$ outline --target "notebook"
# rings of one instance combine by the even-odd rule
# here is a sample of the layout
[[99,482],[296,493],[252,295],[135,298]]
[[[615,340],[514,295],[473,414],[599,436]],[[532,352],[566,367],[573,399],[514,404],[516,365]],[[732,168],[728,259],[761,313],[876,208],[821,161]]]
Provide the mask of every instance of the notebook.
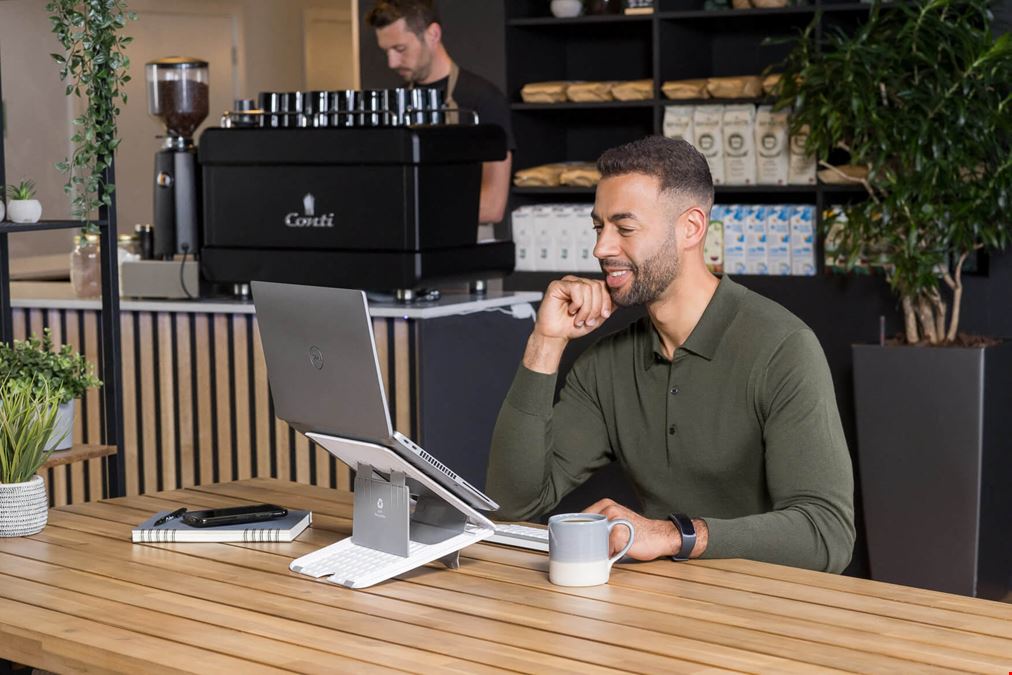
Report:
[[265,522],[201,528],[188,525],[180,518],[174,518],[154,528],[153,523],[171,511],[162,511],[150,517],[132,530],[132,542],[137,543],[212,542],[245,542],[249,543],[270,542],[291,542],[312,523],[312,514],[308,511],[289,510],[287,516]]

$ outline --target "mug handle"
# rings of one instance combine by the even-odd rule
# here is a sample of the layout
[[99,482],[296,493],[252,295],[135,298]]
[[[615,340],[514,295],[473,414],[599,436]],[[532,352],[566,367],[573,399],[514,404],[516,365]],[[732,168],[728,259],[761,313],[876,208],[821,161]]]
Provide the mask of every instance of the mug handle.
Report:
[[629,532],[629,538],[627,543],[622,550],[608,560],[609,567],[626,554],[633,544],[634,540],[634,528],[631,521],[624,519],[609,520],[608,530],[610,539],[610,534],[613,527],[617,525],[622,525],[628,528]]

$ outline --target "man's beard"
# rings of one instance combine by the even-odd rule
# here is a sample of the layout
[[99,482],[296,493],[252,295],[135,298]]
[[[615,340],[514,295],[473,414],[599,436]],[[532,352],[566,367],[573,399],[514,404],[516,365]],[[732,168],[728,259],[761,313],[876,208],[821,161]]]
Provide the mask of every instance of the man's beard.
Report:
[[676,244],[675,228],[671,228],[669,235],[657,253],[640,265],[608,260],[601,261],[603,267],[610,262],[612,267],[625,267],[633,273],[633,281],[629,286],[616,289],[609,288],[609,293],[614,303],[619,306],[630,306],[648,304],[656,300],[670,285],[678,275],[680,267],[680,261]]

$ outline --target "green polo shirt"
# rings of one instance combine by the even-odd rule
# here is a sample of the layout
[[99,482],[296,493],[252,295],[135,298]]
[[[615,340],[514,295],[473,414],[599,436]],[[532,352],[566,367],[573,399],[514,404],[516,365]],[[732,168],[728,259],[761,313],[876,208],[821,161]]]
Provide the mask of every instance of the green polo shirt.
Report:
[[706,520],[710,535],[704,558],[739,557],[839,573],[850,560],[854,541],[853,474],[828,365],[817,338],[807,326],[787,310],[724,276],[697,325],[669,362],[649,316],[598,342],[577,359],[554,406],[555,375],[538,374],[521,366],[502,407],[494,433],[486,490],[501,506],[498,518],[524,520],[551,510],[559,500],[604,465],[618,461],[633,485],[648,518],[662,518],[675,511]]

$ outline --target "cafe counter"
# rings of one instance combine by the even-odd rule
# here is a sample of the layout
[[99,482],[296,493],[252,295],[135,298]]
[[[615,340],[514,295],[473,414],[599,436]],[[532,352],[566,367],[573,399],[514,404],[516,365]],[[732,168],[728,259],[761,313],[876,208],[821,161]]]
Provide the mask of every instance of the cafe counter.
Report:
[[[253,303],[238,300],[138,301],[121,301],[123,417],[126,495],[130,495],[254,477],[269,477],[350,490],[349,469],[274,415],[267,374]],[[482,487],[492,428],[534,322],[531,304],[540,300],[541,293],[489,292],[486,296],[446,293],[440,300],[403,305],[370,297],[370,309],[382,373],[394,427],[412,438],[476,486]],[[100,302],[73,298],[68,283],[12,283],[15,339],[50,328],[56,344],[69,343],[100,366]],[[98,499],[107,494],[102,457],[47,469],[51,504],[60,505]],[[101,396],[93,390],[79,400],[73,435],[74,444],[102,442]]]

